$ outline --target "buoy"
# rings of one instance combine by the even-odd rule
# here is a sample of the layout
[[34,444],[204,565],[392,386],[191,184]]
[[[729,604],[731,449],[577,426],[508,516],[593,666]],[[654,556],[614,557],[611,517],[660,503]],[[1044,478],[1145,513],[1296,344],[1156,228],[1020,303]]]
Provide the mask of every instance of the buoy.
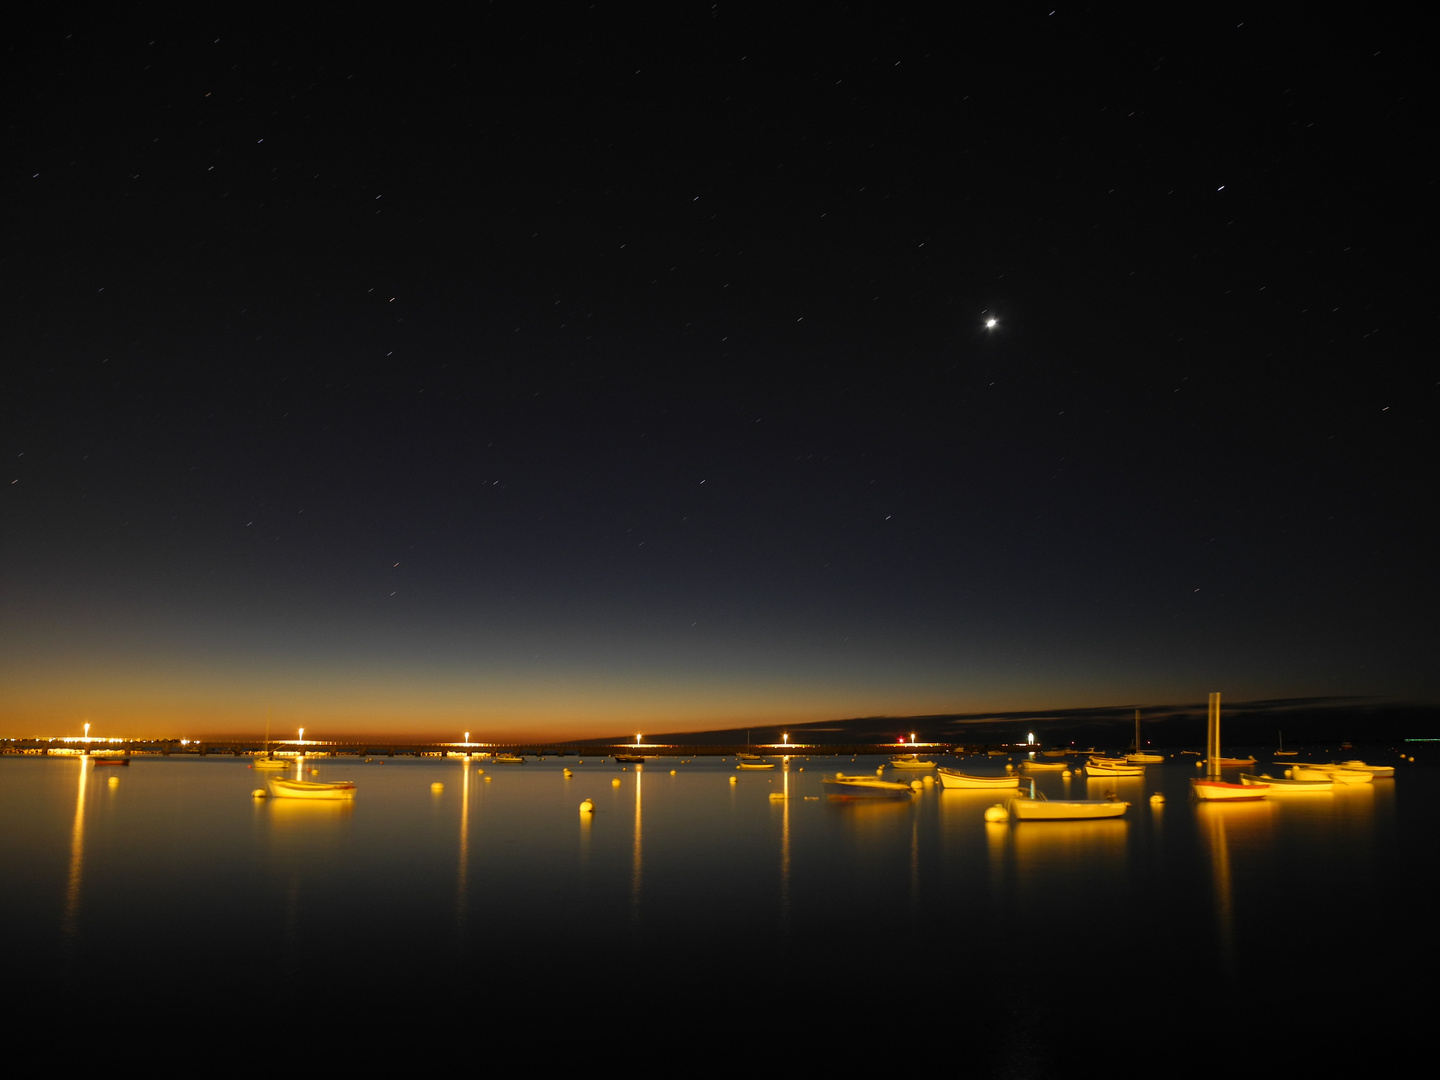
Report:
[[487,775],[483,778],[486,783],[492,782],[493,777]]
[[579,807],[580,813],[593,813],[594,809],[594,805],[592,800],[587,798],[580,803]]
[[672,769],[672,771],[671,769],[669,774],[673,776],[677,774],[676,770]]
[[573,772],[567,768],[563,770],[563,776],[566,778],[573,778]]
[[987,822],[1003,822],[1008,820],[1009,816],[1008,812],[1004,806],[1000,804],[996,804],[986,810],[983,816]]
[[1062,777],[1067,779],[1072,777],[1072,772],[1069,768],[1062,770]]
[[1203,760],[1197,760],[1195,764],[1195,768],[1202,768],[1204,763]]
[[118,786],[119,782],[119,777],[112,775],[108,779],[108,786],[113,787]]
[[617,787],[621,786],[621,780],[618,778],[613,778],[611,782],[613,787]]
[[1149,802],[1153,805],[1159,805],[1165,802],[1163,794],[1157,792],[1151,795]]
[[912,790],[917,792],[921,791],[923,786],[920,780],[917,779],[910,782],[910,786]]
[[258,788],[253,790],[251,794],[253,798],[261,799],[265,798],[269,795],[266,790],[262,788]]
[[432,792],[439,793],[443,791],[444,785],[440,782],[433,782],[431,785]]
[[1007,762],[1005,769],[1008,774],[1014,771],[1014,767],[1012,763]]
[[729,782],[733,785],[737,783],[737,777],[733,775],[729,777]]
[[929,787],[933,786],[934,782],[934,777],[929,775],[923,776],[923,782],[924,786]]
[[477,768],[477,774],[479,774],[483,775],[485,771],[483,768]]

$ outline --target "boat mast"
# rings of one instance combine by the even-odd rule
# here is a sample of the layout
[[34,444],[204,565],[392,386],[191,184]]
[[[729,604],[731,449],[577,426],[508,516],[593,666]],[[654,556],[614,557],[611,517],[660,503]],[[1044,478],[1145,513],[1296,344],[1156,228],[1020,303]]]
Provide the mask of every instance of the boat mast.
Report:
[[1207,776],[1217,779],[1221,776],[1220,757],[1220,692],[1211,692],[1209,696],[1207,735],[1207,757],[1208,761]]
[[1137,707],[1135,711],[1135,734],[1134,738],[1135,746],[1135,753],[1138,754],[1142,753],[1141,738],[1141,730],[1140,711]]

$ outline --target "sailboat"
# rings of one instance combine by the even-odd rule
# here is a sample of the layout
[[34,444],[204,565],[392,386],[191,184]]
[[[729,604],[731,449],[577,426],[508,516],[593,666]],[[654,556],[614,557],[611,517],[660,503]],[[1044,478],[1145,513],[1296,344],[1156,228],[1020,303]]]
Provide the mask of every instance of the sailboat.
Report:
[[1207,777],[1192,779],[1192,791],[1196,798],[1207,800],[1233,800],[1258,799],[1266,797],[1270,789],[1268,784],[1255,782],[1238,784],[1226,782],[1221,779],[1221,766],[1224,761],[1220,753],[1220,693],[1214,692],[1209,695],[1207,735]]
[[1298,755],[1298,751],[1294,750],[1285,750],[1283,746],[1283,731],[1278,731],[1278,740],[1279,746],[1274,752],[1273,756],[1280,757],[1294,757]]
[[263,754],[252,761],[252,768],[259,770],[286,770],[289,766],[290,762],[273,757],[270,747],[270,732],[272,708],[267,707],[267,722],[264,745]]
[[1129,764],[1138,765],[1164,762],[1164,755],[1144,752],[1141,737],[1140,709],[1136,708],[1135,713],[1135,726],[1134,751],[1126,756],[1126,760]]

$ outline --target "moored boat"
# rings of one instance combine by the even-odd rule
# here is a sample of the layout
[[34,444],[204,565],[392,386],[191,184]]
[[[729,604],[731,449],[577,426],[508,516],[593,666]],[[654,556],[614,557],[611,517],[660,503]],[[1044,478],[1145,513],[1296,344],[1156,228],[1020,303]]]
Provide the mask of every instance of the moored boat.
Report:
[[1265,798],[1270,790],[1269,785],[1262,782],[1236,784],[1210,778],[1193,778],[1191,781],[1193,794],[1199,799],[1208,800],[1251,800]]
[[772,762],[765,762],[758,759],[753,760],[742,760],[737,765],[737,769],[742,770],[766,770],[773,769],[777,766]]
[[941,767],[936,770],[944,788],[963,789],[972,789],[1018,787],[1021,778],[1016,774],[1005,776],[976,776],[962,773],[948,768]]
[[1265,774],[1258,776],[1240,773],[1241,784],[1269,786],[1271,795],[1294,793],[1323,792],[1332,791],[1334,782],[1330,779],[1300,780],[1289,778],[1278,779]]
[[916,754],[906,754],[893,757],[888,763],[892,768],[901,769],[920,770],[934,768],[936,762],[919,759]]
[[915,793],[908,784],[882,780],[875,776],[855,776],[838,773],[833,777],[825,777],[823,781],[827,794],[832,798],[848,799],[863,798],[893,798],[910,797]]
[[131,759],[124,757],[98,757],[92,756],[92,761],[94,766],[129,766]]
[[1062,762],[1042,762],[1030,760],[1026,760],[1021,763],[1021,767],[1029,771],[1061,771],[1069,768],[1069,764]]
[[271,794],[276,797],[324,800],[353,800],[356,789],[355,783],[350,781],[320,782],[277,779],[269,780]]
[[1144,775],[1145,769],[1144,764],[1113,764],[1108,762],[1102,763],[1092,759],[1086,766],[1087,771],[1093,775],[1140,776]]
[[1015,820],[1089,820],[1122,816],[1130,806],[1128,802],[1112,799],[1088,800],[1049,800],[1041,798],[1016,798],[1008,800],[1005,807],[1010,817]]
[[[493,761],[497,764],[524,764],[525,760],[523,756],[512,754],[505,754],[501,753],[494,756]],[[616,757],[617,761],[623,759]],[[637,758],[636,760],[643,760]]]
[[1342,784],[1359,784],[1372,783],[1374,779],[1373,774],[1343,767],[1330,765],[1310,765],[1297,763],[1288,771],[1294,780],[1313,780],[1327,778]]
[[1394,766],[1372,766],[1358,760],[1348,760],[1340,763],[1340,767],[1352,771],[1369,772],[1374,778],[1393,778],[1395,774]]

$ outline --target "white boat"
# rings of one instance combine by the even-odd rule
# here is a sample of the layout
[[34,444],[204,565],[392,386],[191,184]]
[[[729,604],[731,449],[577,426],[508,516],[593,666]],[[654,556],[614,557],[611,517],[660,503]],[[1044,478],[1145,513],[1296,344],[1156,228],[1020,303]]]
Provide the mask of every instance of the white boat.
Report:
[[1312,780],[1328,778],[1338,783],[1347,784],[1358,784],[1373,783],[1374,775],[1368,772],[1332,765],[1321,765],[1296,763],[1288,772],[1294,780]]
[[276,797],[307,799],[353,800],[355,796],[356,784],[350,781],[318,782],[277,779],[269,780],[271,794]]
[[1340,763],[1340,767],[1348,770],[1366,772],[1377,778],[1393,778],[1395,774],[1394,766],[1372,766],[1358,760],[1348,760]]
[[1088,772],[1093,775],[1144,776],[1145,768],[1143,764],[1121,764],[1101,763],[1092,759],[1086,766]]
[[1278,748],[1274,751],[1274,756],[1280,756],[1293,757],[1297,755],[1299,751],[1293,750],[1285,750],[1283,746],[1283,730],[1277,733]]
[[894,798],[909,797],[914,794],[912,788],[907,784],[882,780],[875,776],[852,776],[838,773],[833,777],[825,777],[823,781],[827,793],[832,798],[848,799],[863,798]]
[[1010,817],[1015,820],[1087,820],[1122,816],[1130,806],[1128,802],[1112,799],[1090,800],[1047,800],[1042,796],[1037,798],[1016,798],[1008,800],[1005,806]]
[[493,761],[497,764],[525,764],[525,760],[523,756],[512,754],[499,753],[494,755]]
[[1029,771],[1059,771],[1068,769],[1069,765],[1064,762],[1042,762],[1030,760],[1026,760],[1021,763],[1021,767]]
[[757,759],[755,760],[742,760],[737,765],[737,770],[766,770],[773,769],[777,766],[772,762],[765,762]]
[[899,769],[921,770],[935,768],[935,762],[920,759],[914,754],[906,754],[891,758],[889,764],[892,768]]
[[943,788],[966,789],[1019,787],[1020,779],[1018,774],[1003,776],[975,776],[942,767],[936,770]]
[[1137,707],[1135,711],[1135,737],[1134,742],[1135,748],[1134,752],[1127,754],[1125,759],[1131,764],[1147,764],[1160,763],[1164,761],[1164,755],[1145,752],[1141,738],[1141,728],[1140,711]]
[[1113,757],[1091,754],[1088,758],[1087,765],[1118,766],[1123,766],[1128,764],[1126,757]]
[[1262,782],[1235,784],[1211,778],[1193,778],[1191,782],[1194,795],[1201,800],[1252,800],[1265,798],[1270,790],[1269,785]]
[[[1240,759],[1225,759],[1221,753],[1220,724],[1220,693],[1214,692],[1209,695],[1206,756],[1207,774],[1205,778],[1192,778],[1192,795],[1203,800],[1252,800],[1265,798],[1270,790],[1269,786],[1261,783],[1239,784],[1226,782],[1221,779],[1221,766],[1227,764],[1242,764]],[[1243,763],[1253,762],[1253,757]]]
[[1269,785],[1269,795],[1276,795],[1292,793],[1323,792],[1332,791],[1334,782],[1330,779],[1300,780],[1290,778],[1278,779],[1265,774],[1258,776],[1241,773],[1240,778],[1243,785]]

